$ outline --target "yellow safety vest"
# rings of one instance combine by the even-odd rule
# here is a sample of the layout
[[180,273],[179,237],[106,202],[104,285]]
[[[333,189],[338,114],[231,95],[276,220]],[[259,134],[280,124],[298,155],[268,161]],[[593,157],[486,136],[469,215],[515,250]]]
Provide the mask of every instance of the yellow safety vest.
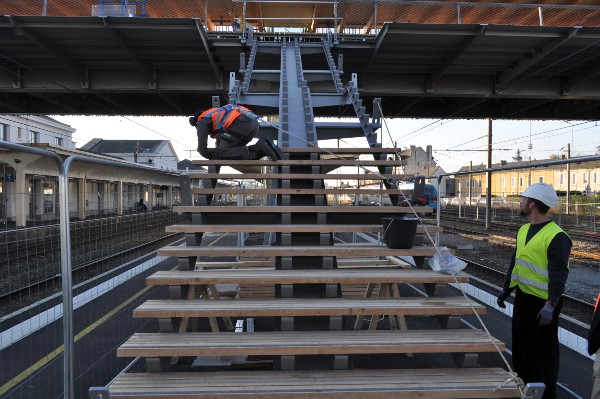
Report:
[[564,231],[555,222],[551,222],[546,225],[538,232],[526,243],[527,234],[531,225],[530,223],[523,225],[520,229],[517,235],[517,242],[515,260],[515,265],[513,269],[511,277],[510,288],[518,286],[521,291],[541,298],[545,300],[548,299],[548,285],[549,281],[547,252],[550,244],[556,235]]

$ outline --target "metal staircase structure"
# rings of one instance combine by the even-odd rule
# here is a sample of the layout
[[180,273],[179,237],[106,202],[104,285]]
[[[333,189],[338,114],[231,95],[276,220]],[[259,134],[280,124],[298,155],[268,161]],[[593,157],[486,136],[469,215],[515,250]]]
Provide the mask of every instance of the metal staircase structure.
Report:
[[[186,246],[161,248],[159,255],[178,257],[179,270],[149,276],[148,285],[169,285],[169,300],[149,300],[134,310],[134,317],[157,317],[160,330],[159,334],[136,334],[118,350],[118,356],[146,358],[147,373],[122,373],[107,388],[91,391],[93,398],[171,398],[223,399],[253,396],[272,399],[377,399],[399,397],[440,398],[495,398],[520,396],[516,385],[507,372],[497,368],[475,368],[479,353],[503,349],[503,344],[479,330],[467,331],[460,330],[461,315],[485,312],[485,307],[463,297],[449,295],[449,285],[455,279],[424,268],[424,260],[437,252],[430,245],[398,250],[375,244],[338,243],[333,233],[382,232],[381,218],[413,212],[410,208],[397,206],[397,194],[392,184],[394,167],[404,164],[393,149],[382,148],[376,137],[382,121],[376,104],[373,117],[367,114],[357,89],[356,74],[345,86],[341,81],[342,56],[336,65],[330,52],[331,42],[304,43],[296,39],[285,39],[278,43],[249,41],[250,54],[247,65],[243,54],[240,58],[243,81],[231,78],[230,103],[248,106],[268,106],[279,111],[279,121],[263,123],[260,134],[275,138],[283,151],[283,160],[210,160],[193,162],[208,167],[208,173],[191,173],[183,179],[202,178],[202,188],[194,189],[182,183],[182,205],[173,211],[191,214],[192,225],[169,226],[168,231],[186,233]],[[329,171],[348,166],[377,168],[379,173],[349,175],[356,180],[381,180],[386,188],[362,188],[342,190],[348,194],[389,194],[394,206],[332,206],[330,197],[343,191],[325,186]],[[272,360],[272,371],[218,372],[170,372],[172,366],[185,356],[268,355]],[[451,354],[457,368],[428,369],[355,369],[354,355],[383,354],[403,354],[423,360],[423,354]],[[271,233],[276,239],[265,239],[262,245],[205,245],[205,232]],[[358,123],[314,122],[314,107],[352,104]],[[266,206],[221,206],[211,204],[214,194],[248,194],[267,195],[274,200]],[[221,166],[230,166],[265,184],[249,190],[217,186],[218,179],[235,179],[237,175],[220,173]],[[232,332],[231,318],[269,317],[272,331]],[[319,148],[319,139],[356,137],[358,133],[367,139],[367,148]],[[303,70],[302,56],[320,53],[328,64],[327,70]],[[254,68],[262,53],[280,54],[280,69],[259,70]],[[218,284],[238,284],[235,300],[223,300]],[[259,92],[261,80],[280,81],[279,92]],[[412,315],[433,317],[426,330],[413,326]],[[209,318],[211,332],[198,332],[196,318]],[[331,81],[328,91],[311,90],[311,81]],[[411,290],[409,284],[422,284],[426,297]],[[397,260],[397,256],[414,256],[415,266]],[[432,211],[431,207],[413,209],[421,215]],[[218,258],[237,256],[238,262],[225,262]],[[456,281],[467,282],[467,275],[458,275]],[[372,318],[365,331],[364,326],[367,317]],[[367,153],[373,160],[359,159]],[[377,322],[383,314],[387,323]],[[213,106],[218,106],[218,98],[213,98]],[[428,227],[432,233],[440,229]]]

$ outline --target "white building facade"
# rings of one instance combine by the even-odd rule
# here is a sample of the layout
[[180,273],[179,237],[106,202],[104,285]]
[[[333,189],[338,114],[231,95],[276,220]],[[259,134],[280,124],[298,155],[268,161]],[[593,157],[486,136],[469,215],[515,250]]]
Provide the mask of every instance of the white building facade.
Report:
[[69,150],[74,150],[76,147],[72,137],[76,130],[70,126],[57,121],[49,117],[45,116],[15,115],[0,115],[0,139],[13,143],[24,144],[47,144]]

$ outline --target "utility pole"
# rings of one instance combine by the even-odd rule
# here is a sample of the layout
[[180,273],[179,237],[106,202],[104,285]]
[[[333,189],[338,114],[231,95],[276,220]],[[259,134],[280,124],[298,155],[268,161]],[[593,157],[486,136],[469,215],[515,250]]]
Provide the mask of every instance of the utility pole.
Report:
[[[491,222],[491,203],[492,205],[491,196],[491,187],[492,183],[491,178],[491,171],[488,170],[486,173],[486,182],[487,180],[486,189],[486,209],[485,230],[489,230]],[[492,119],[488,119],[488,132],[487,165],[487,169],[491,169],[492,163]]]
[[[472,203],[472,185],[473,183],[472,174],[469,174],[468,177],[469,180],[467,185],[468,189],[469,203],[469,208],[471,207]],[[471,160],[470,163],[470,169],[469,169],[472,173],[473,167],[472,161]]]
[[[570,189],[571,183],[571,170],[570,163],[567,163],[567,181],[566,202],[566,214],[569,215],[570,213],[570,195],[571,187]],[[568,143],[567,148],[567,159],[571,159],[571,143]]]

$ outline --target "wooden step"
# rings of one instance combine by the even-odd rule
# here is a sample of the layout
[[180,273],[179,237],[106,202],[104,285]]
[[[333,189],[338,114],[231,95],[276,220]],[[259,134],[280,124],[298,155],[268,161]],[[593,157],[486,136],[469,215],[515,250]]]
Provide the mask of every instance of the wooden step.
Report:
[[345,159],[342,158],[338,159],[299,160],[279,160],[275,161],[269,160],[193,160],[191,164],[201,166],[229,166],[233,167],[240,166],[327,166],[333,166],[337,167],[348,166],[402,166],[406,164],[406,160],[365,160]]
[[478,314],[485,314],[486,308],[474,301],[465,299],[461,297],[434,297],[430,298],[372,299],[287,299],[265,300],[228,301],[200,300],[148,300],[133,311],[134,317],[155,317],[159,318],[180,317],[232,317],[253,316],[257,317],[278,316],[365,316],[374,314],[387,315],[392,314],[415,315],[454,315],[473,314],[474,309]]
[[190,190],[194,194],[208,195],[221,194],[236,194],[259,195],[271,194],[280,195],[358,195],[362,194],[367,195],[401,195],[398,190],[389,189],[364,189],[360,188],[356,189],[348,188],[341,189],[337,188],[315,189],[301,188],[292,189],[262,188],[242,188],[218,187],[216,188],[194,189]]
[[[264,224],[258,225],[254,224],[234,225],[201,225],[188,224],[184,225],[171,225],[166,227],[166,232],[177,233],[203,233],[207,232],[214,233],[230,233],[239,232],[256,233],[273,232],[292,233],[329,232],[341,233],[343,232],[350,233],[367,232],[382,233],[383,229],[382,224],[329,224],[325,225],[313,224],[294,224],[290,225],[276,224]],[[417,233],[422,234],[426,231],[431,234],[436,233],[442,233],[443,227],[427,225],[417,227]]]
[[336,284],[395,283],[441,283],[468,282],[468,275],[461,273],[454,277],[449,275],[436,272],[432,270],[418,269],[389,269],[379,270],[375,269],[365,270],[340,269],[330,270],[274,270],[243,270],[159,271],[146,278],[146,284],[155,285],[244,284]]
[[410,370],[406,369],[331,371],[279,371],[172,373],[121,373],[109,385],[110,398],[212,399],[246,399],[251,398],[272,399],[417,399],[507,398],[511,397],[520,398],[519,391],[508,372],[499,368],[471,368],[467,369],[424,369]]
[[333,213],[364,214],[380,214],[388,216],[417,213],[433,213],[432,207],[413,207],[412,209],[408,207],[388,206],[291,206],[173,206],[173,212],[200,213],[275,213],[279,214],[284,213],[322,213],[326,214]]
[[359,331],[287,331],[240,333],[137,333],[117,349],[117,357],[217,356],[261,355],[270,356],[336,354],[436,353],[479,352],[496,352],[496,344],[500,350],[504,350],[504,344],[480,330],[457,329],[447,330]]
[[300,147],[296,148],[290,147],[285,147],[281,149],[283,153],[298,153],[341,154],[387,154],[394,155],[401,152],[399,149],[391,148],[374,147],[364,148],[327,148],[308,146],[310,147]]
[[173,256],[178,257],[201,256],[213,257],[228,256],[262,257],[277,256],[335,256],[352,257],[375,256],[416,256],[429,257],[434,256],[437,252],[435,247],[427,246],[415,246],[409,249],[393,249],[386,246],[381,246],[369,244],[365,245],[354,245],[348,246],[235,246],[189,246],[185,247],[175,246],[167,246],[158,250],[157,254],[160,256]]
[[358,174],[338,174],[334,173],[326,174],[288,173],[275,173],[271,174],[263,173],[240,173],[236,174],[232,173],[210,173],[199,171],[190,171],[186,173],[190,178],[210,179],[233,180],[249,179],[268,180],[283,180],[287,179],[294,180],[298,180],[302,179],[309,180],[314,180],[318,179],[327,180],[372,180],[395,179],[400,179],[400,175],[390,174],[366,174],[362,173]]
[[[240,268],[266,268],[273,269],[275,266],[275,260],[258,261],[254,260],[240,260],[242,261],[220,262],[196,262],[196,269],[200,270],[205,269],[217,269]],[[360,268],[388,266],[389,267],[402,267],[406,265],[405,262],[396,263],[397,259],[393,258],[393,260],[387,259],[378,259],[373,257],[371,258],[363,258],[337,259],[338,268]]]

